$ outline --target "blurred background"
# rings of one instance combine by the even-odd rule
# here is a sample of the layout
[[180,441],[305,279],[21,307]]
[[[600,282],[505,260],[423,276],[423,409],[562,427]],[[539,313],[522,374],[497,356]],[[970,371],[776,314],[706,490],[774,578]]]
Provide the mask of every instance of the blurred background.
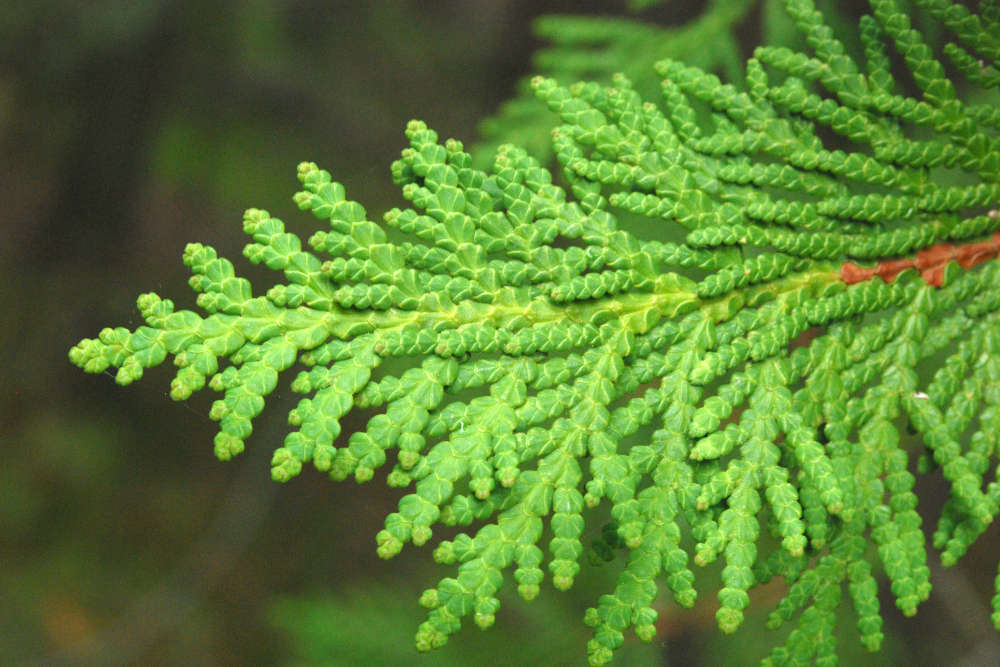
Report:
[[[612,585],[617,566],[586,567],[573,591],[561,594],[546,586],[538,600],[525,604],[508,591],[495,628],[486,634],[467,627],[443,650],[417,658],[411,639],[424,614],[418,595],[451,571],[432,564],[431,548],[408,548],[390,563],[376,557],[374,536],[403,493],[384,487],[384,473],[368,485],[335,484],[310,469],[283,487],[269,481],[269,456],[285,434],[284,414],[297,402],[284,381],[258,421],[246,454],[224,465],[212,457],[211,391],[179,404],[167,398],[172,365],[149,371],[143,381],[123,389],[109,375],[87,376],[67,361],[69,347],[109,325],[138,326],[135,296],[152,290],[188,309],[195,303],[179,256],[189,240],[212,245],[261,291],[273,277],[242,259],[241,211],[250,206],[267,209],[305,239],[318,224],[292,205],[297,162],[311,159],[332,173],[374,218],[404,201],[389,177],[389,165],[405,144],[403,129],[411,117],[472,146],[480,135],[479,121],[495,113],[534,69],[531,54],[545,43],[530,32],[535,18],[552,12],[635,17],[664,27],[699,15],[702,3],[668,2],[635,15],[621,2],[459,0],[358,3],[293,0],[189,1],[43,0],[0,4],[0,262],[6,278],[0,284],[0,443],[0,664],[377,664],[464,665],[581,664],[585,658],[584,609]],[[996,560],[995,526],[957,569],[943,573],[921,615],[904,622],[884,599],[888,636],[882,653],[871,657],[857,646],[850,612],[841,623],[844,664],[949,664],[956,636],[971,657],[994,646],[987,612]],[[775,588],[734,638],[719,635],[714,623],[716,572],[709,571],[698,608],[684,614],[664,601],[659,636],[650,646],[629,637],[617,664],[756,664],[783,633],[762,633],[765,616],[782,593]],[[704,56],[744,57],[760,37],[761,7],[748,5],[732,18],[733,40],[697,46]]]

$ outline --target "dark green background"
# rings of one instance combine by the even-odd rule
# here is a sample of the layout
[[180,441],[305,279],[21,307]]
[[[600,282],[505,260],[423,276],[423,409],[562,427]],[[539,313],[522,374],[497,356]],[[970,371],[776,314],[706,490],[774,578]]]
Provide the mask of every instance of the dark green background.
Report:
[[[474,142],[478,120],[492,114],[531,70],[531,19],[548,12],[623,14],[623,3],[482,1],[336,3],[284,0],[201,2],[80,2],[48,0],[0,5],[0,308],[0,443],[0,664],[408,664],[581,664],[586,653],[582,611],[609,587],[616,566],[585,572],[575,592],[558,594],[547,585],[530,605],[508,596],[491,633],[466,628],[445,651],[417,658],[410,640],[423,615],[416,598],[450,570],[431,565],[431,548],[408,548],[391,563],[376,558],[374,536],[402,493],[384,488],[384,473],[369,485],[334,484],[310,470],[283,487],[269,481],[269,456],[285,435],[284,415],[296,400],[284,381],[257,424],[245,455],[224,465],[212,457],[211,391],[179,405],[166,397],[173,367],[151,370],[141,383],[122,389],[108,376],[87,376],[67,362],[68,348],[108,325],[138,326],[135,296],[150,289],[186,308],[195,303],[179,256],[188,240],[213,245],[262,291],[273,278],[242,259],[241,214],[247,206],[266,208],[305,238],[317,224],[291,204],[297,162],[311,159],[332,172],[375,218],[404,201],[389,179],[389,164],[403,147],[405,121],[419,117],[442,134]],[[996,649],[986,610],[997,556],[995,526],[958,569],[945,574],[917,619],[903,622],[882,590],[890,636],[878,657],[858,653],[850,615],[844,617],[843,662],[941,664],[959,640],[963,653]],[[699,579],[706,591],[694,614],[663,604],[665,633],[649,648],[630,637],[618,664],[755,664],[777,637],[759,631],[779,589],[735,638],[722,638],[714,626],[716,571]],[[671,3],[642,15],[665,26],[696,13],[698,3]],[[921,509],[934,506],[940,480],[921,482]]]

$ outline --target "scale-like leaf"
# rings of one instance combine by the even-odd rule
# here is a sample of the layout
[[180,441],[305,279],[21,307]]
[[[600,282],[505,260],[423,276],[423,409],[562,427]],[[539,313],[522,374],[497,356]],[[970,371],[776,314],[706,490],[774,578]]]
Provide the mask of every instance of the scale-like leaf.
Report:
[[[406,130],[410,144],[391,170],[412,208],[390,210],[377,225],[328,173],[309,163],[300,164],[297,204],[330,225],[310,238],[310,250],[263,210],[246,212],[247,259],[283,272],[287,280],[259,297],[213,249],[192,243],[184,253],[203,316],[149,293],[138,299],[145,327],[106,330],[72,348],[70,359],[89,373],[116,366],[118,383],[128,384],[171,355],[179,367],[170,395],[181,400],[206,384],[223,394],[210,413],[220,424],[215,453],[224,459],[240,452],[282,371],[303,365],[291,388],[306,395],[289,416],[293,430],[273,456],[273,477],[285,482],[308,463],[338,479],[367,480],[390,462],[389,485],[410,489],[378,535],[379,555],[391,558],[408,543],[425,544],[438,524],[470,527],[434,550],[438,561],[457,564],[457,573],[422,595],[430,614],[416,636],[421,650],[442,645],[468,615],[487,628],[500,606],[496,594],[511,569],[523,598],[535,598],[548,570],[557,589],[573,585],[593,508],[605,502],[614,521],[595,545],[597,555],[629,552],[617,585],[585,615],[595,634],[588,648],[592,664],[607,663],[630,626],[646,641],[655,634],[657,592],[664,582],[684,608],[696,601],[694,564],[724,560],[717,618],[722,631],[736,631],[759,583],[779,575],[791,586],[771,617],[772,627],[796,619],[797,627],[769,658],[774,662],[833,662],[835,614],[846,582],[864,645],[875,651],[882,639],[873,564],[888,576],[896,605],[909,616],[930,593],[928,558],[914,491],[914,471],[937,467],[952,490],[933,537],[945,565],[953,564],[997,516],[1000,490],[995,473],[1000,392],[1000,219],[1000,111],[968,92],[1000,85],[996,7],[977,15],[943,0],[916,1],[949,31],[941,49],[927,43],[895,0],[874,0],[858,29],[864,54],[851,55],[809,0],[787,0],[785,8],[810,50],[760,46],[746,65],[743,85],[724,84],[713,74],[673,59],[659,62],[663,99],[643,100],[623,75],[609,86],[534,79],[534,93],[560,120],[551,140],[560,179],[518,147],[502,146],[488,171],[477,169],[459,141],[445,141],[416,120]],[[341,434],[340,420],[354,407],[379,408],[362,431]],[[915,88],[905,88],[889,67],[895,50]],[[900,437],[907,424],[920,436],[915,446]],[[396,374],[378,367],[398,357]]]

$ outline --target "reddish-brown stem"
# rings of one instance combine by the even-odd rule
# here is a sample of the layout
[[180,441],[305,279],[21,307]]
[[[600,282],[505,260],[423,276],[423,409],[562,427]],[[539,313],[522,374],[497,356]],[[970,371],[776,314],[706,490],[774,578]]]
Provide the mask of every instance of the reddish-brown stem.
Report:
[[957,261],[962,268],[969,268],[984,261],[1000,256],[1000,232],[996,232],[988,241],[956,245],[948,243],[940,243],[920,251],[914,257],[883,261],[874,267],[862,267],[850,262],[845,262],[841,267],[841,278],[847,285],[870,279],[877,275],[885,282],[892,282],[904,269],[913,268],[920,270],[922,278],[930,285],[937,287],[942,285],[945,267],[952,260]]

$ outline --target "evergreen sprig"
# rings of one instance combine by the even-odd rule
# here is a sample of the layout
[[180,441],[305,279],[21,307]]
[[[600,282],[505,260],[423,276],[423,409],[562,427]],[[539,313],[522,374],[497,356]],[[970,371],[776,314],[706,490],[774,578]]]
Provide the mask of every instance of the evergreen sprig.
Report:
[[[595,633],[588,648],[591,664],[606,664],[628,628],[647,641],[656,632],[656,596],[664,583],[682,608],[698,596],[693,567],[724,561],[717,619],[725,633],[738,629],[754,587],[779,575],[790,585],[768,625],[797,624],[769,663],[835,662],[834,620],[846,583],[863,644],[876,651],[882,639],[875,567],[887,575],[897,607],[910,616],[931,591],[927,552],[913,475],[939,468],[951,491],[932,538],[945,566],[953,564],[996,517],[1000,500],[995,461],[1000,420],[1000,240],[983,240],[1000,228],[1000,110],[963,91],[998,87],[998,9],[987,1],[979,16],[944,0],[916,1],[951,32],[940,50],[926,43],[896,0],[874,0],[858,31],[864,53],[852,56],[808,0],[786,0],[785,7],[810,49],[756,48],[739,86],[678,60],[661,60],[662,101],[644,101],[624,75],[608,86],[535,78],[531,87],[561,122],[551,137],[559,178],[515,145],[501,146],[488,170],[477,169],[462,145],[413,120],[405,130],[410,144],[391,170],[411,208],[390,210],[379,224],[316,164],[300,164],[298,206],[330,224],[309,239],[309,249],[265,211],[250,209],[244,219],[247,259],[284,272],[287,281],[260,295],[209,247],[191,243],[183,253],[204,317],[150,293],[138,298],[145,327],[106,329],[74,347],[69,358],[90,373],[116,366],[118,383],[128,384],[171,355],[179,368],[170,395],[179,401],[207,384],[222,394],[210,413],[220,424],[214,450],[224,460],[240,452],[281,373],[299,364],[292,390],[306,395],[288,417],[293,428],[272,459],[273,478],[286,482],[309,463],[337,480],[367,481],[388,462],[388,485],[409,489],[377,537],[379,556],[391,558],[408,543],[425,544],[437,525],[469,527],[434,550],[435,560],[458,568],[420,598],[430,612],[415,638],[420,650],[442,645],[468,615],[485,629],[500,608],[496,593],[510,570],[523,598],[535,598],[548,572],[555,588],[569,589],[580,569],[588,518],[603,503],[614,519],[592,547],[598,555],[628,554],[615,588],[585,614]],[[341,435],[341,419],[355,407],[378,409],[363,431]],[[394,357],[410,365],[397,375],[378,368]],[[900,434],[908,425],[920,436],[913,447]],[[907,71],[891,72],[893,49]],[[1000,627],[1000,587],[992,619]]]
[[[533,58],[535,72],[562,81],[586,80],[609,84],[615,73],[625,73],[639,92],[651,97],[656,95],[660,81],[653,64],[664,58],[681,60],[709,71],[721,71],[731,78],[738,77],[742,67],[737,38],[738,25],[752,6],[751,0],[710,0],[697,18],[676,27],[666,28],[635,20],[592,16],[542,16],[532,24],[535,35],[552,43],[536,53]],[[500,145],[511,143],[525,149],[534,157],[547,164],[552,155],[550,132],[556,119],[531,89],[528,78],[519,81],[517,96],[503,104],[497,114],[481,122],[480,131],[484,140],[471,151],[475,166],[488,171],[494,154]],[[630,9],[639,10],[662,0],[637,0]],[[709,41],[712,49],[703,48]]]

